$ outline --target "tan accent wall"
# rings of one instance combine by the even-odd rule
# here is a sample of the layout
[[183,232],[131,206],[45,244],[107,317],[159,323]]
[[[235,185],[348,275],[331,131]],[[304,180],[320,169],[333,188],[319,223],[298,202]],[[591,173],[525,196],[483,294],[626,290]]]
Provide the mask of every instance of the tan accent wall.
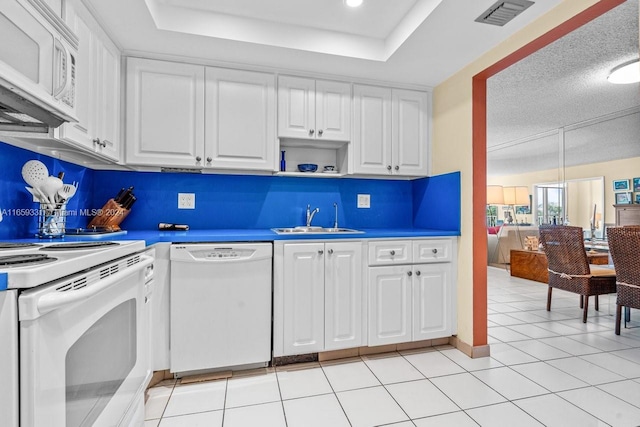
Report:
[[461,171],[461,195],[462,199],[461,210],[461,236],[458,249],[458,338],[466,343],[473,343],[473,284],[472,263],[465,261],[473,258],[472,222],[472,194],[473,190],[472,173],[472,77],[523,46],[599,1],[594,0],[565,0],[561,4],[494,48],[435,88],[433,98],[433,114],[432,171],[434,175],[457,171]]

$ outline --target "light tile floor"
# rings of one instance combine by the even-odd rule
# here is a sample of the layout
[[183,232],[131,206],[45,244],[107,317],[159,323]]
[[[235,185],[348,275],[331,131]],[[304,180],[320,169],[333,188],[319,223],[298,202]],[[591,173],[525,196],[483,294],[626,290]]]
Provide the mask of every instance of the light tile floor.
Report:
[[491,345],[491,358],[471,359],[451,346],[447,346],[306,365],[303,369],[279,368],[257,376],[241,376],[223,380],[185,385],[168,380],[150,389],[146,409],[145,427],[266,427],[270,426],[307,427],[375,426],[386,425],[397,427],[470,426],[640,426],[640,325],[637,312],[632,313],[633,320],[620,336],[614,335],[615,296],[602,296],[600,302],[600,313],[590,309],[587,323],[583,325],[577,295],[554,290],[551,313],[545,310],[547,285],[511,277],[506,270],[489,267],[488,294],[489,341]]

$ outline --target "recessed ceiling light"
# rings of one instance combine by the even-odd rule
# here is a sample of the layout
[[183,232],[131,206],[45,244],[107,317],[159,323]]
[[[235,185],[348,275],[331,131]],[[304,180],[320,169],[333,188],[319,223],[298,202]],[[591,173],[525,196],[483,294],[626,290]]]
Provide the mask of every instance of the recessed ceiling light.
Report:
[[353,8],[361,6],[363,2],[363,0],[345,0],[345,4],[348,6]]
[[638,59],[637,59],[621,64],[612,69],[611,73],[607,78],[609,82],[616,84],[624,84],[635,83],[640,82],[640,63]]

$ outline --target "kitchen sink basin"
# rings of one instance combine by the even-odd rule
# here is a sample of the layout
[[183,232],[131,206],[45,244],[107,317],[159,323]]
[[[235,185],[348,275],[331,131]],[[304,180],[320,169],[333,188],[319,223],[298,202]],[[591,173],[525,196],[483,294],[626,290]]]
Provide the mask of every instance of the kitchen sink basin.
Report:
[[310,226],[312,227],[301,226],[296,227],[282,228],[273,228],[272,230],[278,234],[339,234],[360,233],[364,233],[358,230],[345,228],[329,228]]

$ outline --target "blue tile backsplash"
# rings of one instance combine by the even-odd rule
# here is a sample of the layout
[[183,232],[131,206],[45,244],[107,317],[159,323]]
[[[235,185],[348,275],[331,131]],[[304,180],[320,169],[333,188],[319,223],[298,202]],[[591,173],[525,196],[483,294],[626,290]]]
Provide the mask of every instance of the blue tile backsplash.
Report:
[[[30,210],[37,209],[38,205],[32,202],[21,175],[22,164],[35,158],[46,164],[51,175],[65,171],[64,183],[79,182],[79,191],[68,203],[67,227],[85,227],[91,219],[84,210],[99,209],[122,188],[133,186],[137,201],[120,226],[127,230],[143,230],[156,229],[159,222],[187,224],[193,229],[250,229],[304,225],[306,205],[320,209],[312,224],[328,227],[333,226],[334,216],[333,202],[338,202],[338,218],[340,227],[359,228],[426,228],[448,230],[460,230],[460,174],[455,173],[410,181],[396,180],[349,178],[309,178],[241,175],[201,174],[93,170],[22,149],[0,142],[0,170],[1,178],[0,208],[4,214],[0,227],[0,239],[33,237],[37,220]],[[179,192],[196,193],[195,210],[177,210],[177,201]],[[371,207],[367,209],[356,208],[357,194],[371,195]]]

